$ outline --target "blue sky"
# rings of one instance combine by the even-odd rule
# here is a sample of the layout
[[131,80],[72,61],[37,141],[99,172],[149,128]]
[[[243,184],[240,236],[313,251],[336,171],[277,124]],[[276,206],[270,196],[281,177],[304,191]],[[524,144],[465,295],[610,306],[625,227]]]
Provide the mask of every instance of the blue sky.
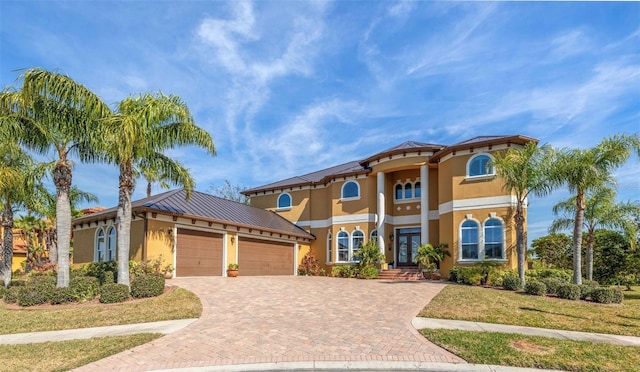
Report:
[[[255,2],[191,1],[1,1],[0,6],[0,85],[13,85],[20,69],[32,67],[59,69],[101,96],[106,103],[115,104],[129,95],[158,90],[181,96],[188,104],[198,124],[211,132],[219,155],[212,159],[194,147],[173,150],[169,153],[190,168],[197,181],[197,189],[204,191],[228,178],[233,183],[252,187],[368,156],[407,140],[451,144],[479,135],[523,134],[558,147],[590,147],[610,134],[640,132],[640,3],[586,2],[339,2],[263,1]],[[117,202],[117,168],[113,166],[76,164],[73,183],[98,195],[102,206],[114,206]],[[552,217],[551,206],[569,195],[561,189],[545,199],[532,199],[529,211],[529,239],[545,234]],[[617,172],[620,200],[640,199],[640,162],[635,158]],[[133,199],[144,197],[145,185],[139,181]]]

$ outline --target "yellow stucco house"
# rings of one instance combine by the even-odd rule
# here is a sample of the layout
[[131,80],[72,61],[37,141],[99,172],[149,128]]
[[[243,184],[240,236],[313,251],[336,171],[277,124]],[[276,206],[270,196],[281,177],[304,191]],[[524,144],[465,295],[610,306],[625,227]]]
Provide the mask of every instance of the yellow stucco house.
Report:
[[[313,236],[276,213],[195,191],[188,198],[184,189],[171,191],[132,202],[132,214],[130,259],[137,260],[163,258],[165,264],[171,264],[175,267],[174,276],[225,276],[228,263],[239,263],[241,275],[295,275],[298,263],[309,250]],[[74,242],[74,263],[79,264],[95,261],[111,261],[117,259],[116,244],[117,232],[115,227],[116,207],[78,218],[73,220]]]
[[456,265],[469,265],[488,260],[503,264],[509,268],[517,267],[515,226],[513,220],[516,198],[505,191],[491,164],[492,154],[512,148],[519,148],[536,139],[518,135],[502,136],[480,136],[449,146],[409,141],[361,160],[347,163],[247,190],[243,193],[251,198],[251,205],[263,209],[273,211],[315,236],[310,247],[328,270],[335,265],[352,263],[353,254],[366,240],[375,239],[392,267],[415,266],[414,259],[419,245],[427,242],[432,244],[447,243],[451,255],[441,263],[441,272],[446,278],[450,268]]
[[[312,250],[328,272],[336,265],[353,263],[353,255],[363,243],[375,239],[391,267],[413,267],[418,245],[425,243],[447,243],[450,254],[439,266],[445,278],[453,266],[492,261],[510,268],[517,267],[515,226],[513,220],[516,198],[504,190],[502,182],[490,164],[494,153],[520,147],[537,139],[517,135],[476,137],[450,146],[409,141],[366,158],[249,189],[243,192],[251,201],[251,206],[194,191],[188,201],[185,190],[175,190],[133,202],[130,258],[136,260],[162,258],[174,266],[176,276],[225,276],[228,263],[239,263],[241,275],[296,275],[298,266],[306,253]],[[111,208],[73,220],[75,263],[116,260],[116,232],[115,226],[116,208]]]

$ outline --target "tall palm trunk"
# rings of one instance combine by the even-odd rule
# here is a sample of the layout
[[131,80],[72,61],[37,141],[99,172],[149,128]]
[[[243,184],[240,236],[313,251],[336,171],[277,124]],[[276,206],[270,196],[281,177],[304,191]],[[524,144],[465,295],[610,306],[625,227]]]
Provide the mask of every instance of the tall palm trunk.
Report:
[[578,191],[576,198],[576,210],[573,235],[573,248],[574,246],[573,255],[573,284],[582,284],[582,275],[581,271],[582,257],[581,253],[582,245],[582,228],[584,221],[584,212],[585,208],[584,197],[584,192]]
[[588,280],[593,280],[593,254],[594,234],[595,232],[590,228],[587,234],[586,241],[586,275]]
[[57,191],[56,210],[56,228],[59,233],[58,236],[57,262],[58,266],[57,275],[57,287],[68,287],[70,278],[70,242],[71,220],[71,211],[69,195],[69,191],[72,181],[72,171],[70,166],[64,157],[57,163],[53,173],[53,181]]
[[132,162],[128,161],[120,165],[119,188],[119,200],[116,219],[117,239],[118,277],[117,283],[121,284],[130,285],[129,270],[128,264],[129,260],[130,240],[131,212],[131,197],[135,184],[133,174],[133,169]]
[[519,199],[516,206],[516,212],[514,218],[516,226],[516,249],[517,253],[518,273],[522,286],[526,285],[525,284],[525,274],[526,252],[524,225],[524,221],[523,204]]
[[51,264],[57,265],[58,260],[57,253],[58,255],[57,236],[57,229],[52,226],[46,230],[45,235],[45,241],[46,247],[49,253],[49,259]]
[[151,186],[152,188],[151,182],[148,182],[147,184],[146,195],[148,199],[151,195],[152,190]]
[[12,274],[13,246],[13,215],[12,204],[9,200],[5,200],[3,213],[2,216],[3,237],[2,262],[1,273],[4,279],[4,287],[8,287],[10,283]]

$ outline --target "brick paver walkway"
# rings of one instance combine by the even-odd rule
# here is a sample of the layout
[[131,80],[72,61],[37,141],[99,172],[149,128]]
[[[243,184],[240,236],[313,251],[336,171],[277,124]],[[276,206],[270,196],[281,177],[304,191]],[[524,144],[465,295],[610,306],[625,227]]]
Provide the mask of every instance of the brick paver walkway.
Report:
[[236,278],[186,278],[170,280],[170,284],[186,288],[196,293],[203,303],[203,313],[201,318],[188,327],[149,343],[82,367],[79,371],[112,370],[144,370],[254,363],[306,361],[423,361],[465,363],[461,359],[424,339],[411,325],[412,318],[443,288],[444,284],[421,282],[395,282],[317,277],[240,277]]

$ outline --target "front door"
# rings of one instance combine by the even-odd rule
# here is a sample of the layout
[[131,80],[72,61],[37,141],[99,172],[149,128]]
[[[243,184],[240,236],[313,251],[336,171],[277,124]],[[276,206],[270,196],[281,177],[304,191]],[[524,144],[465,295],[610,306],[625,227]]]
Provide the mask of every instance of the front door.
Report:
[[400,266],[413,266],[417,264],[413,261],[417,254],[418,246],[420,245],[421,233],[420,228],[409,228],[405,229],[400,229],[396,230],[397,238],[396,237],[397,257],[397,264]]

